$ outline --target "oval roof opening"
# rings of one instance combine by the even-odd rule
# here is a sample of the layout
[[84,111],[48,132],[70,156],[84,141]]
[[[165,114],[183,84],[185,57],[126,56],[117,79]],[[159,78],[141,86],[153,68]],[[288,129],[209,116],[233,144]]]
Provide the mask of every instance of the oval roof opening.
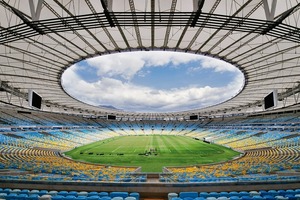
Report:
[[192,110],[214,105],[225,101],[236,95],[244,87],[244,75],[238,68],[226,62],[213,58],[201,55],[186,53],[162,51],[141,51],[139,52],[127,52],[100,56],[83,60],[71,66],[62,74],[61,83],[65,91],[71,96],[81,101],[91,105],[133,112],[172,112]]

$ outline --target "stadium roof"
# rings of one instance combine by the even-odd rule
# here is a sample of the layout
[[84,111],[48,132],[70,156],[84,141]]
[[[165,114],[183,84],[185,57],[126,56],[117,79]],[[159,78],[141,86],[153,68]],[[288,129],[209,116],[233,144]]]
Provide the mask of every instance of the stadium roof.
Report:
[[[146,118],[156,118],[172,116],[177,117],[198,114],[202,116],[247,113],[263,111],[262,99],[273,90],[277,88],[279,103],[278,107],[288,107],[299,103],[300,79],[300,5],[299,0],[288,0],[284,1],[268,0],[142,0],[0,0],[0,57],[0,75],[1,87],[0,98],[1,102],[27,107],[27,97],[28,89],[35,89],[43,98],[43,110],[56,112],[79,113],[95,115],[103,115],[112,113],[122,117],[131,116]],[[246,79],[244,87],[238,95],[229,100],[218,105],[191,111],[168,113],[138,113],[112,110],[107,108],[98,108],[83,103],[73,98],[64,92],[61,85],[61,76],[64,70],[73,64],[86,58],[118,52],[139,51],[150,51],[161,50],[185,52],[206,55],[224,60],[238,67],[244,74]]]

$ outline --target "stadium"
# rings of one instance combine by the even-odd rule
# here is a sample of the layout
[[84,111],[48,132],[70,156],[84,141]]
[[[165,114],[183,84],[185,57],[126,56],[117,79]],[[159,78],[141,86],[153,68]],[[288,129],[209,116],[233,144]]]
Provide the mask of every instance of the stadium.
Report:
[[[128,200],[300,200],[300,109],[299,105],[300,85],[300,4],[299,0],[136,0],[0,0],[0,7],[0,177],[0,199],[13,200],[57,200],[61,199]],[[182,75],[169,81],[178,84],[168,93],[162,90],[150,91],[143,88],[138,90],[147,92],[146,98],[136,101],[141,95],[127,82],[119,87],[118,81],[111,81],[99,91],[90,90],[98,84],[91,84],[93,76],[105,70],[110,77],[112,72],[125,80],[132,80],[133,73],[127,64],[137,66],[141,55],[162,60],[167,57],[167,53],[177,53],[170,60],[175,59],[173,69],[157,68],[162,81],[148,81],[162,86],[168,79],[167,75],[179,68],[175,62],[187,63],[185,58],[199,56],[213,63],[223,63],[214,71],[238,71],[241,75],[239,81],[221,85],[222,90],[204,87],[209,93],[199,94],[200,88],[185,88]],[[118,55],[127,59],[107,70],[108,66],[104,66],[96,72],[90,72],[84,63],[92,63],[91,59],[105,58],[110,61],[117,60]],[[119,101],[128,98],[121,109],[109,99],[105,102],[91,103],[87,96],[97,99],[113,95]],[[155,110],[150,103],[145,111],[138,109],[155,96],[167,109]],[[87,80],[75,79],[69,75],[81,66]],[[147,71],[134,70],[143,78],[150,69],[148,65]],[[176,108],[171,102],[164,99],[173,99],[177,100]],[[215,80],[220,79],[209,73]],[[157,96],[163,93],[169,94],[164,96]],[[119,71],[126,72],[127,77]],[[112,86],[118,89],[114,92]]]

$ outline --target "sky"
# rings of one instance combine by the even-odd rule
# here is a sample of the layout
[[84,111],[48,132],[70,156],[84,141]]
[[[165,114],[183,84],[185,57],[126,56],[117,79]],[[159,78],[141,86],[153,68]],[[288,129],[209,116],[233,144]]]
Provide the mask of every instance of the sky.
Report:
[[135,112],[171,112],[184,111],[202,108],[223,102],[233,97],[242,89],[244,82],[244,76],[237,68],[226,62],[213,58],[205,56],[187,53],[160,51],[143,51],[139,52],[134,52],[118,53],[90,58],[77,63],[68,68],[63,74],[61,82],[64,89],[68,94],[77,99],[91,105],[98,106],[111,106],[121,110]]

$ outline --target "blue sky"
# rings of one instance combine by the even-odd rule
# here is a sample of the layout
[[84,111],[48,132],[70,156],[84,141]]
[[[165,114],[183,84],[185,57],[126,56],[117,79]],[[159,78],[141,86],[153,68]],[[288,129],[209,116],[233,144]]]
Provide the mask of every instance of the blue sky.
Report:
[[237,94],[242,87],[244,82],[243,74],[235,67],[225,62],[208,57],[193,54],[173,52],[151,51],[147,52],[136,52],[120,53],[96,57],[82,61],[72,66],[65,71],[62,77],[62,85],[67,93],[83,102],[93,105],[110,105],[123,110],[137,112],[165,112],[184,111],[213,105],[224,101]]

